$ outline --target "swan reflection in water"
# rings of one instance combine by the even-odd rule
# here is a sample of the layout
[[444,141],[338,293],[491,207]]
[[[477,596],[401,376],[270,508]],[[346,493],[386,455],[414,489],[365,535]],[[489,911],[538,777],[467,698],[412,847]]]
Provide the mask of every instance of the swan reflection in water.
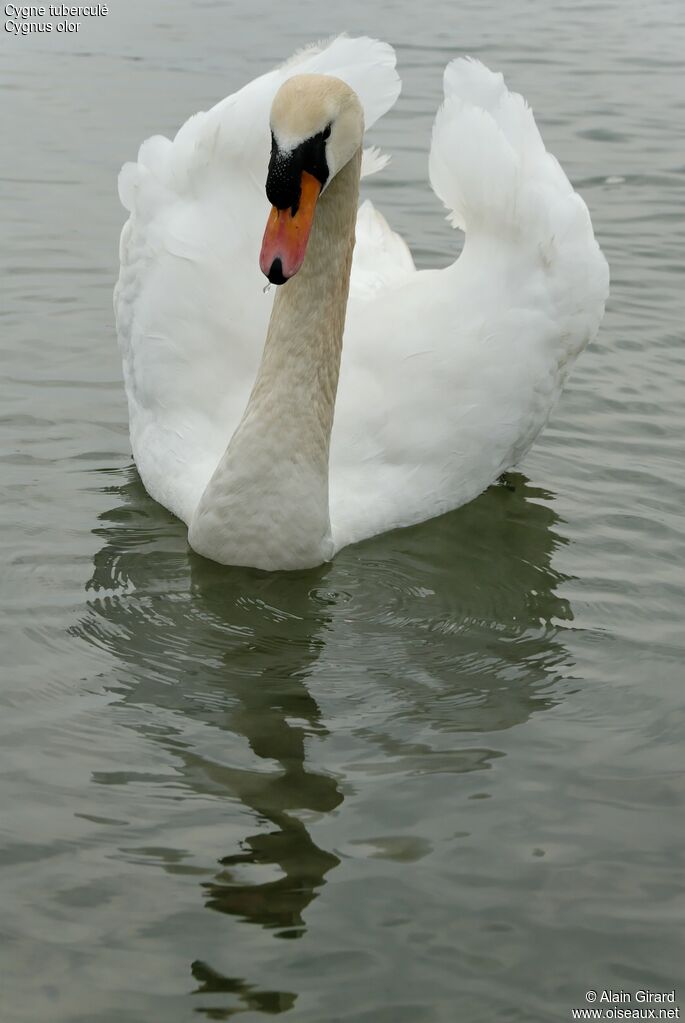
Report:
[[[270,929],[280,938],[299,938],[306,930],[305,912],[341,859],[312,840],[310,823],[326,817],[343,803],[343,792],[364,785],[364,774],[347,775],[339,747],[328,763],[325,742],[338,732],[355,745],[352,761],[362,744],[372,771],[465,773],[486,768],[503,752],[478,744],[477,734],[512,728],[559,701],[561,669],[568,666],[560,622],[573,618],[567,601],[556,592],[564,578],[550,566],[554,549],[565,542],[547,494],[532,487],[522,474],[510,473],[471,504],[431,522],[376,538],[342,552],[333,563],[309,571],[274,574],[216,565],[189,552],[184,526],[147,496],[133,469],[115,473],[114,507],[103,516],[87,611],[77,629],[80,636],[106,649],[115,657],[117,706],[145,709],[145,741],[159,742],[172,755],[181,787],[222,801],[228,815],[247,811],[251,823],[201,888],[206,908]],[[196,959],[191,966],[200,994],[240,1003],[198,1009],[219,1020],[248,1008],[273,1014],[293,1007],[297,995],[220,973],[215,965]],[[163,727],[173,713],[174,729]]]

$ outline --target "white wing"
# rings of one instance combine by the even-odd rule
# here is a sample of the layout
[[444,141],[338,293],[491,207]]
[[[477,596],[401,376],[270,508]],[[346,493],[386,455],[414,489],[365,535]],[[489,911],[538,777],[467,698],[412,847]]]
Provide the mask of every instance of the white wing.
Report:
[[520,96],[508,92],[502,78],[475,61],[452,61],[445,73],[445,103],[436,117],[430,159],[431,183],[450,211],[449,220],[467,233],[461,258],[444,270],[399,274],[369,296],[353,294],[349,306],[331,452],[331,516],[335,548],[394,527],[424,520],[467,502],[520,459],[545,424],[575,356],[597,332],[608,290],[608,267],[595,240],[586,205],[573,190],[557,161],[546,151],[529,108]]

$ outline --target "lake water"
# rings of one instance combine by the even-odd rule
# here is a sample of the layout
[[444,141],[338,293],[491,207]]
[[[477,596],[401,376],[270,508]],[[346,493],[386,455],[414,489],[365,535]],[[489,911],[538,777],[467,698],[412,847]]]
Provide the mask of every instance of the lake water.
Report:
[[[113,0],[107,18],[84,20],[78,34],[16,38],[1,32],[3,253],[2,578],[3,683],[0,692],[2,1023],[142,1023],[232,1019],[396,1023],[566,1020],[591,989],[666,991],[683,984],[683,721],[685,576],[683,527],[685,159],[685,10],[681,0],[569,2],[429,0],[422,6],[348,1],[341,5]],[[342,29],[384,37],[397,48],[404,95],[371,139],[395,155],[390,169],[365,187],[425,265],[447,263],[459,246],[427,184],[427,147],[446,60],[466,51],[498,69],[531,102],[547,143],[585,198],[612,271],[612,294],[600,337],[581,359],[548,429],[516,472],[468,506],[439,520],[350,547],[320,570],[277,576],[216,567],[189,554],[184,527],[147,497],[132,467],[110,301],[122,218],[114,186],[119,166],[150,133],[167,132],[305,43]]]

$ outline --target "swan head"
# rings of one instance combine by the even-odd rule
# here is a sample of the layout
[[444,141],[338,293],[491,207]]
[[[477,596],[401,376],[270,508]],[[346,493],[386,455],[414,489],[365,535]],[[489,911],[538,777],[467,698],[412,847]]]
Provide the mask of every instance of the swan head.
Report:
[[341,80],[329,75],[303,74],[291,77],[279,89],[272,104],[270,121],[272,146],[266,184],[266,194],[272,205],[263,240],[259,266],[271,283],[283,284],[299,270],[303,262],[319,196],[359,149],[364,131],[363,109],[355,92]]

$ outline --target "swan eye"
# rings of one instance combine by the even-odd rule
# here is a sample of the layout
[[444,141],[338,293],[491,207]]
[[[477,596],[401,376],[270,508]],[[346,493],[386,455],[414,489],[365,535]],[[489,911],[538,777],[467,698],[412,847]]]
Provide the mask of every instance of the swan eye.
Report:
[[329,124],[324,130],[322,134],[323,139],[326,140],[330,137],[331,133],[331,125]]

